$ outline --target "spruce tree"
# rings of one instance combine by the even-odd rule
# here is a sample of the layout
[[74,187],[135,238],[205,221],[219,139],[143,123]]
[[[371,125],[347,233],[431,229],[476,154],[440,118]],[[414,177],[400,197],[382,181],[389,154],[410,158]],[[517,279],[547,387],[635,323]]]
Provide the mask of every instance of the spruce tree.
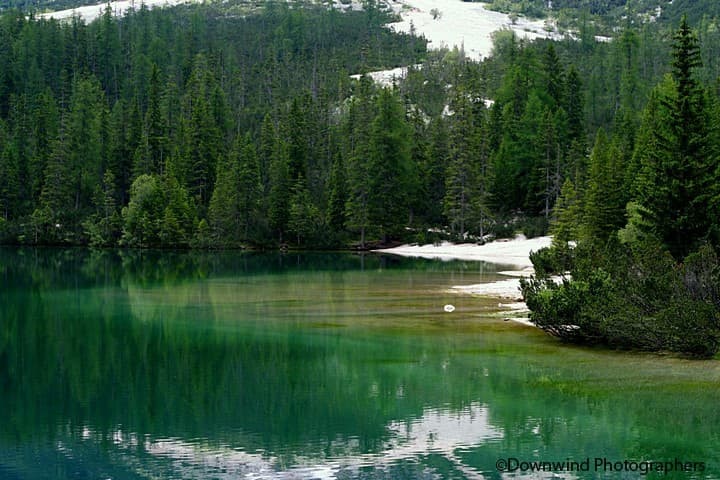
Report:
[[233,148],[229,155],[220,158],[217,164],[216,180],[215,187],[210,202],[208,212],[208,223],[211,229],[213,240],[219,245],[231,244],[237,240],[239,232],[240,215],[238,198],[239,194],[238,188],[239,182],[238,178],[239,172],[238,152],[237,148]]
[[563,105],[564,101],[565,85],[564,70],[556,51],[555,47],[553,43],[548,43],[543,60],[543,70],[545,87],[544,90],[550,97],[554,105],[559,106]]
[[290,199],[290,209],[288,223],[288,227],[289,231],[295,234],[297,245],[302,245],[306,240],[311,239],[318,230],[320,226],[320,216],[319,211],[312,201],[310,197],[309,191],[304,177],[300,176],[296,181],[293,187]]
[[4,142],[2,128],[0,123],[0,145],[4,145],[5,148],[0,151],[0,192],[0,218],[7,220],[16,217],[19,198],[20,186],[20,174],[18,160],[18,156],[13,144]]
[[672,79],[659,92],[660,103],[657,114],[668,123],[653,131],[655,150],[643,153],[643,173],[639,191],[647,222],[676,259],[681,259],[697,247],[709,234],[718,213],[711,208],[713,195],[717,188],[716,156],[709,146],[708,116],[705,92],[697,80],[695,71],[701,66],[700,52],[697,38],[684,17],[673,39]]
[[260,211],[260,203],[261,183],[255,147],[249,134],[247,134],[237,142],[240,144],[236,147],[238,151],[238,172],[237,176],[238,204],[238,210],[240,214],[240,238],[245,241],[251,240],[251,234],[256,228]]
[[590,159],[586,192],[584,201],[583,232],[585,238],[604,241],[611,237],[619,229],[625,225],[625,209],[627,201],[626,193],[623,189],[624,181],[624,171],[619,150],[614,142],[608,139],[602,128],[597,134],[595,143]]
[[420,196],[422,209],[426,222],[430,225],[443,225],[445,220],[443,209],[443,202],[446,192],[446,162],[449,156],[449,138],[447,126],[447,122],[440,117],[431,122],[428,128],[429,141],[427,147],[427,152],[424,157],[425,161],[418,166],[420,178]]
[[583,220],[581,198],[572,180],[566,179],[561,190],[560,195],[553,211],[554,217],[551,228],[551,232],[553,236],[553,241],[562,246],[567,244],[570,241],[577,241],[580,236],[580,226]]
[[348,148],[346,168],[347,172],[347,187],[346,222],[347,228],[360,232],[360,249],[365,248],[367,230],[370,226],[370,205],[371,187],[370,142],[370,127],[375,115],[375,104],[373,96],[373,86],[372,81],[364,75],[360,80],[356,97],[350,106],[346,121],[346,132],[348,140]]
[[345,211],[345,207],[347,199],[346,185],[345,168],[341,153],[338,152],[334,159],[328,185],[329,193],[327,213],[327,222],[330,228],[336,233],[343,232],[346,220]]
[[466,233],[470,225],[470,221],[474,215],[473,208],[478,180],[478,153],[477,143],[478,131],[471,103],[464,92],[460,92],[456,96],[452,105],[453,114],[450,132],[450,142],[449,155],[445,179],[444,214],[449,220],[452,231],[461,236]]
[[404,108],[397,95],[389,89],[382,89],[377,100],[377,114],[371,126],[369,157],[369,175],[371,188],[368,203],[370,215],[370,223],[379,227],[385,240],[397,229],[398,225],[404,225],[408,217],[408,202],[416,173],[410,154],[410,130],[406,120]]
[[268,203],[268,219],[273,232],[280,243],[284,242],[284,234],[287,230],[288,221],[290,212],[290,194],[291,184],[286,145],[278,135],[276,134],[270,166],[269,178],[270,182],[270,189]]

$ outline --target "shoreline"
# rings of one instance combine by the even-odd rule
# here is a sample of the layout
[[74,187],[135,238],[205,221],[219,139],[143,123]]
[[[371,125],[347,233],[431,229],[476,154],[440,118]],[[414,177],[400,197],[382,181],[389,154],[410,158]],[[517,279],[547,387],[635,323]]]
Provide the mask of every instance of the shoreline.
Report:
[[479,261],[515,267],[517,269],[504,272],[504,274],[516,276],[528,269],[528,274],[532,273],[532,264],[529,257],[531,252],[550,246],[552,240],[550,236],[539,237],[528,239],[521,234],[511,240],[498,240],[481,245],[473,244],[455,244],[448,242],[444,242],[438,245],[431,244],[423,245],[403,245],[391,248],[371,250],[375,252],[393,254],[403,256],[447,260],[462,260]]
[[[528,277],[534,273],[530,259],[530,253],[551,245],[552,237],[548,236],[528,239],[520,234],[511,240],[502,240],[490,242],[483,245],[469,244],[454,244],[447,242],[437,245],[404,245],[388,249],[372,250],[376,252],[411,257],[438,259],[445,261],[456,260],[478,261],[515,267],[513,270],[504,270],[497,273],[510,278],[487,283],[451,286],[445,292],[461,295],[468,295],[499,299],[500,312],[517,315],[530,313],[520,293],[520,279]],[[505,317],[505,321],[510,320],[528,326],[535,327],[526,316],[510,316]]]

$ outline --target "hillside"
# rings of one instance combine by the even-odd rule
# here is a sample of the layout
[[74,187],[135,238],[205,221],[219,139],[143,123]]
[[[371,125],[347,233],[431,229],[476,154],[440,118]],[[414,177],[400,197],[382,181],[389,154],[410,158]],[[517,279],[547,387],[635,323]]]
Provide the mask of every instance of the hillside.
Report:
[[655,22],[668,26],[676,26],[682,16],[686,14],[691,23],[698,23],[705,17],[712,18],[720,15],[720,3],[712,0],[538,0],[490,0],[488,4],[489,8],[504,12],[539,18],[552,17],[558,20],[559,24],[565,28],[579,29],[589,21],[597,28],[600,33],[607,34],[618,28],[629,24],[634,25]]

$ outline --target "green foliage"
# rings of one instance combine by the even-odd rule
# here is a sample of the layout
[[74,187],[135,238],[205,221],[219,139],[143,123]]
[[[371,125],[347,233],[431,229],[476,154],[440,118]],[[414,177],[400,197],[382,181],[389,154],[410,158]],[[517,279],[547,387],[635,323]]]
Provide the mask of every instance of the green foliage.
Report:
[[523,235],[528,238],[533,238],[543,236],[548,233],[549,223],[546,217],[531,217],[523,220],[521,227]]
[[205,219],[201,219],[198,224],[191,244],[193,248],[203,249],[207,249],[215,244],[211,234],[211,229],[208,223]]
[[367,230],[370,226],[370,209],[371,179],[373,174],[369,160],[370,154],[370,126],[376,114],[373,87],[369,77],[362,77],[357,85],[358,91],[356,96],[350,104],[345,127],[349,137],[348,150],[346,155],[347,183],[346,226],[352,230],[360,231],[360,248],[364,248]]
[[701,62],[697,38],[684,19],[675,35],[673,44],[672,79],[668,77],[657,93],[658,102],[646,115],[646,122],[656,127],[644,137],[645,141],[641,148],[647,149],[641,156],[641,180],[639,184],[639,199],[652,230],[678,260],[682,258],[708,238],[719,213],[711,201],[717,190],[718,171],[715,165],[717,154],[708,142],[711,138],[705,92],[694,75]]
[[115,175],[109,170],[104,173],[101,189],[98,190],[97,195],[102,198],[95,202],[100,207],[96,213],[87,218],[83,224],[90,245],[96,247],[102,247],[115,246],[119,238],[121,230],[121,217],[117,205],[115,187]]
[[574,241],[579,238],[580,230],[580,226],[582,222],[582,208],[581,199],[571,179],[566,179],[561,191],[560,196],[554,210],[555,217],[550,227],[550,231],[556,240],[563,242]]
[[625,218],[625,208],[627,201],[627,196],[623,190],[624,178],[623,166],[620,161],[621,154],[616,145],[607,138],[603,130],[599,130],[590,159],[587,185],[584,197],[583,210],[583,227],[580,232],[583,236],[604,241],[611,236],[626,223]]
[[[117,209],[130,208],[131,184],[144,175],[159,177],[166,203],[177,196],[167,179],[172,178],[189,197],[157,212],[142,207],[136,219],[132,214],[124,242],[129,245],[186,245],[190,234],[184,203],[191,213],[209,221],[214,245],[265,244],[271,235],[280,240],[289,227],[291,185],[301,174],[305,177],[310,200],[324,218],[328,213],[331,184],[340,186],[342,178],[330,183],[330,170],[337,155],[348,153],[333,113],[351,95],[349,73],[417,62],[425,50],[425,41],[383,28],[390,16],[380,8],[341,13],[308,3],[297,9],[275,3],[262,6],[211,4],[152,10],[142,7],[116,19],[108,7],[99,19],[88,24],[77,18],[67,22],[47,21],[13,12],[0,17],[0,172],[5,180],[0,191],[0,211],[11,232],[24,242],[112,245],[118,238],[105,215],[105,193],[112,190]],[[227,156],[239,155],[233,186],[225,177],[216,196],[216,181]],[[211,216],[209,210],[213,197],[231,197],[224,203],[234,203],[238,216],[220,214],[218,200]],[[231,153],[234,138],[246,138],[259,152],[254,160],[249,152]],[[333,203],[336,229],[344,220],[339,205],[346,202],[340,189]],[[115,176],[113,188],[103,185],[103,174],[110,170]],[[155,232],[140,235],[135,227],[143,222]]]
[[165,201],[160,186],[160,178],[145,174],[139,176],[131,185],[129,205],[121,210],[124,223],[122,241],[123,245],[132,246],[147,247],[160,244],[159,234],[164,211]]
[[445,193],[443,201],[443,213],[450,223],[451,231],[461,236],[469,233],[478,233],[482,236],[491,217],[490,202],[491,168],[488,149],[485,112],[478,102],[474,102],[469,92],[459,91],[450,106],[453,112],[450,122],[448,159],[445,174]]
[[567,242],[562,242],[554,238],[551,248],[543,248],[537,251],[530,253],[530,259],[533,265],[537,278],[545,279],[551,275],[556,274],[561,275],[573,269],[575,256],[574,247],[570,246]]
[[[544,234],[549,221],[560,246],[571,240],[613,242],[617,231],[625,244],[640,244],[656,236],[670,247],[673,234],[690,242],[686,249],[672,249],[677,259],[716,235],[719,200],[717,174],[709,169],[716,162],[719,136],[710,119],[718,104],[707,81],[716,76],[714,20],[703,20],[696,40],[686,23],[669,44],[662,22],[624,28],[612,43],[595,43],[596,17],[585,17],[578,42],[525,41],[508,31],[496,33],[493,56],[478,63],[467,59],[461,49],[426,53],[423,41],[382,28],[389,17],[371,1],[365,11],[341,13],[307,5],[297,9],[274,3],[248,14],[238,5],[196,5],[158,11],[141,8],[118,20],[108,10],[98,21],[57,23],[9,15],[0,19],[0,172],[7,181],[0,187],[0,206],[10,241],[111,245],[118,241],[118,224],[110,212],[126,210],[121,222],[123,244],[139,246],[195,245],[204,219],[201,245],[218,246],[298,242],[307,247],[335,245],[357,234],[362,248],[370,240],[393,240],[428,228],[480,235],[512,236],[518,230],[529,236]],[[351,81],[349,73],[413,63],[426,59],[391,90],[379,90],[368,77]],[[131,185],[141,177],[155,178],[159,206],[147,205]],[[642,115],[646,96],[668,71],[672,75],[652,94]],[[521,10],[542,4],[529,0]],[[588,138],[597,143],[588,156]]]
[[369,223],[379,228],[384,237],[397,233],[397,229],[403,226],[403,220],[409,217],[408,201],[412,194],[411,189],[415,185],[416,167],[412,162],[409,143],[410,131],[405,116],[405,112],[397,94],[389,89],[382,89],[377,98],[376,115],[371,125],[368,163],[370,186],[368,202]]
[[553,280],[521,279],[521,289],[526,302],[531,311],[530,320],[545,331],[564,340],[586,343],[598,343],[603,341],[603,333],[595,321],[587,315],[585,310],[589,299],[599,297],[605,298],[611,287],[610,279],[607,273],[597,269],[589,278],[582,280],[573,280],[563,279],[561,284],[556,284]]
[[286,231],[289,217],[290,203],[290,189],[291,185],[287,154],[287,150],[283,142],[278,139],[275,143],[270,164],[270,172],[269,177],[271,186],[269,190],[268,209],[268,217],[271,227],[277,235],[280,242],[283,242],[283,235]]
[[326,225],[320,213],[320,210],[312,203],[307,186],[303,178],[301,176],[293,187],[293,193],[290,202],[290,213],[288,225],[289,231],[295,235],[299,246],[306,243],[321,244],[321,238],[326,229]]
[[[560,285],[542,278],[522,282],[523,294],[531,311],[531,320],[548,333],[570,341],[652,351],[674,351],[694,357],[707,358],[714,356],[720,346],[720,305],[717,298],[720,291],[719,261],[713,248],[708,245],[687,258],[679,268],[669,253],[649,242],[630,246],[622,246],[616,242],[610,242],[603,247],[585,245],[575,251],[575,266],[572,271],[572,280],[565,279]],[[552,266],[552,259],[560,254],[549,250],[532,256],[538,272],[546,273]]]
[[213,237],[216,244],[224,246],[236,246],[251,240],[257,228],[257,221],[260,214],[261,201],[260,197],[261,183],[256,153],[250,138],[247,136],[243,138],[239,137],[228,158],[218,163],[217,172],[217,182],[210,202],[208,216],[214,233]]
[[329,180],[329,192],[327,222],[328,226],[336,233],[343,231],[346,222],[345,207],[347,200],[347,190],[344,164],[342,160],[342,156],[338,155],[333,164]]
[[122,245],[134,247],[183,247],[188,245],[192,237],[194,218],[191,201],[187,192],[174,177],[170,176],[162,178],[154,175],[141,175],[132,183],[129,205],[122,210],[123,224]]

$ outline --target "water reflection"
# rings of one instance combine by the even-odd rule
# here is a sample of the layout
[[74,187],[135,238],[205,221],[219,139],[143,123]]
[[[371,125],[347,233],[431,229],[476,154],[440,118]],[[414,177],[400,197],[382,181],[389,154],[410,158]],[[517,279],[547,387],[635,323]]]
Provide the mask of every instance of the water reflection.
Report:
[[[502,432],[489,424],[487,406],[473,404],[459,411],[427,408],[420,418],[389,422],[385,427],[389,435],[387,442],[378,453],[362,453],[361,442],[356,438],[333,438],[325,447],[328,456],[296,457],[290,466],[285,465],[285,459],[272,452],[249,452],[227,445],[214,446],[207,439],[189,440],[181,438],[154,438],[118,429],[110,434],[114,448],[119,452],[142,452],[155,460],[146,460],[143,464],[163,464],[182,479],[224,478],[229,479],[288,479],[307,478],[336,479],[357,476],[362,469],[387,471],[403,463],[420,463],[427,455],[441,456],[457,470],[466,473],[469,478],[482,478],[481,473],[466,465],[455,454],[456,450],[481,444],[489,440],[502,439]],[[80,438],[81,443],[101,443],[107,435],[84,425]],[[78,449],[58,441],[58,450],[72,451]],[[130,461],[129,469],[135,468]]]
[[[0,249],[0,411],[10,412],[0,427],[0,478],[501,478],[494,465],[500,457],[555,460],[601,456],[614,458],[711,460],[720,446],[720,413],[716,407],[720,378],[718,364],[563,347],[534,330],[487,316],[493,303],[466,297],[447,297],[447,286],[494,278],[487,265],[404,260],[383,262],[349,256],[285,257],[235,254],[129,253],[41,250],[12,251]],[[718,467],[710,462],[704,478],[718,478]],[[449,316],[441,307],[451,302],[459,308]]]

